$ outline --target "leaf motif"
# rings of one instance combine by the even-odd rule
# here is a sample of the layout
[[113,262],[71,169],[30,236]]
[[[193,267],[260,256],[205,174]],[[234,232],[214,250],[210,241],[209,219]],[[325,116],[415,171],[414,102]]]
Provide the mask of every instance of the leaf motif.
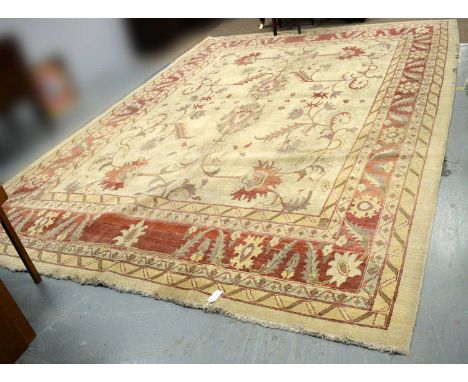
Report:
[[174,252],[174,256],[178,257],[182,257],[192,246],[202,239],[206,232],[206,231],[202,232],[201,232],[196,235],[190,240],[186,242],[178,249]]
[[409,120],[408,116],[394,113],[390,113],[389,118],[396,121],[403,123],[409,122],[407,121]]
[[301,70],[297,72],[294,72],[294,75],[303,82],[314,82],[314,80],[303,71]]
[[248,77],[247,78],[236,83],[234,84],[237,85],[241,85],[246,84],[250,82],[261,78],[268,74],[266,73],[261,73],[256,75]]
[[270,141],[294,130],[303,125],[301,124],[295,124],[278,130],[276,130],[263,137],[255,137],[255,139],[265,141]]
[[378,181],[378,178],[372,176],[368,173],[366,171],[365,176],[365,178],[374,186],[379,189],[383,186],[382,185],[380,181]]
[[215,264],[220,264],[220,261],[223,255],[224,247],[224,235],[223,231],[219,230],[217,230],[218,234],[218,236],[212,249],[210,255],[210,260]]
[[403,112],[407,112],[409,113],[413,111],[413,107],[410,105],[405,106],[397,107],[398,110]]
[[368,244],[368,233],[365,229],[355,225],[348,221],[345,222],[345,223],[349,233],[358,243],[360,243],[363,248],[367,248]]
[[284,201],[283,206],[286,211],[291,212],[299,209],[303,209],[308,205],[312,195],[312,191],[309,191],[308,195],[303,197],[299,197],[293,200],[289,201]]
[[295,272],[300,259],[300,254],[296,252],[291,257],[287,263],[287,264],[284,270],[281,274],[282,276],[287,278],[292,277]]
[[296,175],[297,173],[299,177],[297,180],[298,181],[302,180],[307,174],[306,170],[305,169],[301,169],[301,170],[296,171]]
[[294,241],[286,245],[279,251],[275,253],[268,263],[267,263],[258,271],[261,273],[270,273],[274,272],[292,247],[298,242]]
[[309,242],[306,242],[306,247],[307,245],[308,250],[306,254],[305,264],[305,268],[302,275],[305,281],[309,283],[316,282],[318,278],[318,262],[316,250]]
[[82,222],[82,223],[72,230],[72,239],[70,240],[79,240],[84,230],[87,225],[91,220],[91,218],[88,214],[85,219]]
[[195,120],[193,119],[198,119],[205,115],[205,110],[198,110],[194,112],[190,117],[190,119]]
[[421,73],[415,73],[408,71],[406,72],[406,76],[416,80],[419,81],[421,79],[422,75]]
[[412,97],[408,98],[404,98],[397,100],[393,102],[394,106],[409,105],[414,101],[414,98]]
[[175,126],[175,132],[178,139],[184,139],[188,138],[188,130],[187,126],[183,123],[176,123]]
[[[69,220],[65,220],[61,223],[60,223],[54,228],[44,234],[44,237],[49,238],[51,238],[61,233],[63,234],[66,229],[67,228],[73,224],[73,220],[73,219]],[[84,227],[89,219],[88,215],[80,224],[81,229],[80,230],[80,234],[84,228]],[[76,228],[77,224],[73,225],[73,230]],[[74,235],[75,239],[76,238],[78,236]]]
[[406,65],[407,68],[411,68],[416,66],[420,66],[425,60],[424,58],[417,58],[413,59],[414,61]]
[[340,94],[341,96],[342,91],[334,90],[330,93],[330,94],[329,98],[332,99],[338,97]]
[[302,111],[304,110],[300,109],[297,108],[293,110],[288,114],[288,119],[296,119],[302,116],[304,112]]
[[331,120],[331,126],[334,127],[341,127],[347,125],[351,120],[351,114],[348,112],[340,112],[332,117]]

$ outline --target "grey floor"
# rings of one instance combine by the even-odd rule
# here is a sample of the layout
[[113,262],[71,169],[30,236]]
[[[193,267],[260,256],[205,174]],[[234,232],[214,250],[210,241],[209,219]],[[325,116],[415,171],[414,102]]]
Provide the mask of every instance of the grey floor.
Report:
[[[468,238],[466,234],[468,218],[468,149],[468,98],[460,88],[468,76],[468,45],[461,45],[460,60],[454,108],[447,149],[447,162],[440,185],[438,205],[431,241],[420,305],[409,356],[393,355],[279,330],[269,329],[225,317],[135,295],[123,294],[103,287],[83,286],[70,281],[60,281],[47,278],[38,286],[32,283],[28,275],[0,269],[0,277],[5,283],[36,331],[38,336],[20,359],[19,363],[314,363],[322,362],[327,363],[468,363]],[[13,175],[29,162],[59,142],[82,124],[129,91],[156,69],[165,65],[156,61],[143,64],[127,76],[119,76],[119,84],[112,86],[98,86],[70,119],[62,124],[67,127],[41,140],[24,154],[0,170],[0,177]]]

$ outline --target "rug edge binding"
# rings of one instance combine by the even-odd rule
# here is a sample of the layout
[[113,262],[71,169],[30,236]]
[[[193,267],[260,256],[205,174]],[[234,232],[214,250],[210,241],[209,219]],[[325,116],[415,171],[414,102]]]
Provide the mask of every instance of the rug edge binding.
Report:
[[[421,235],[425,238],[425,243],[424,248],[419,255],[422,260],[419,269],[410,269],[407,266],[407,272],[403,271],[402,281],[410,270],[412,275],[416,274],[418,287],[417,293],[414,295],[415,299],[415,306],[411,313],[411,318],[409,321],[410,338],[406,355],[410,355],[410,347],[414,332],[414,328],[420,303],[421,293],[425,277],[426,266],[430,248],[433,226],[437,209],[440,184],[442,178],[441,174],[447,146],[455,95],[455,91],[457,76],[456,74],[459,60],[459,35],[457,19],[448,19],[449,25],[449,38],[447,54],[447,60],[448,64],[444,72],[444,82],[448,76],[449,83],[443,84],[442,91],[449,94],[449,98],[444,99],[448,111],[442,115],[436,116],[435,125],[443,126],[443,144],[440,149],[438,157],[433,159],[437,165],[437,170],[431,169],[433,176],[438,174],[438,180],[431,189],[423,189],[425,194],[432,194],[432,200],[427,203],[431,208],[427,211],[423,211],[425,216],[429,216],[429,224],[423,225],[424,231]],[[430,177],[426,173],[426,168],[422,177]],[[408,241],[415,241],[411,236]],[[430,149],[436,145],[432,143]],[[415,216],[420,211],[416,210]],[[408,249],[411,243],[412,242],[408,242]],[[424,183],[422,179],[420,186]]]
[[[120,293],[128,293],[150,298],[175,304],[179,306],[200,310],[206,313],[214,314],[218,314],[244,322],[261,326],[265,328],[277,329],[299,334],[307,335],[340,343],[347,345],[352,345],[391,354],[409,355],[408,349],[394,346],[382,345],[357,340],[344,336],[337,336],[319,331],[281,324],[251,317],[229,311],[211,304],[202,304],[191,301],[185,301],[176,298],[164,296],[154,292],[148,292],[136,287],[131,287],[123,286],[113,282],[98,279],[97,277],[83,277],[83,274],[73,273],[64,274],[50,268],[55,267],[41,263],[36,267],[40,270],[41,275],[50,278],[57,280],[66,280],[78,283],[84,285],[97,287],[101,286],[111,289]],[[0,263],[0,268],[15,272],[27,273],[21,263],[13,261],[6,263]]]

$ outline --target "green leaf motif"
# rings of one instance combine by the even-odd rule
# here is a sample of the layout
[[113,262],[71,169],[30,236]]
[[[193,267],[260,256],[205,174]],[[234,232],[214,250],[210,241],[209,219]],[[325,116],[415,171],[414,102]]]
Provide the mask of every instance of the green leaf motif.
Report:
[[207,231],[205,231],[199,233],[189,240],[187,242],[174,252],[174,256],[178,257],[182,257],[194,244],[201,240]]
[[284,270],[281,274],[283,277],[288,278],[292,277],[294,274],[298,264],[299,264],[300,259],[300,255],[299,253],[295,253],[291,257],[286,266]]
[[348,221],[345,222],[345,223],[349,233],[351,234],[356,241],[360,243],[363,248],[367,248],[368,243],[369,239],[368,237],[369,235],[369,231],[364,228],[358,226]]
[[279,251],[275,253],[268,263],[263,266],[259,271],[261,272],[259,273],[271,273],[275,271],[278,267],[281,262],[287,254],[292,247],[298,242],[294,241],[286,245]]
[[219,265],[223,255],[224,249],[224,235],[223,231],[219,230],[217,230],[218,234],[218,236],[212,249],[210,255],[210,259],[212,263],[217,264]]
[[306,256],[305,264],[305,268],[303,272],[303,276],[304,280],[308,283],[314,283],[318,281],[318,263],[317,252],[315,248],[308,242],[306,243],[308,250]]

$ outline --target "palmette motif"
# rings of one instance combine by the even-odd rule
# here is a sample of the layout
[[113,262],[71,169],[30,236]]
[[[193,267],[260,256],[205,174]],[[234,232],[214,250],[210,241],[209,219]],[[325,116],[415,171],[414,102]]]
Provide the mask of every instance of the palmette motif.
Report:
[[[223,298],[312,318],[385,330],[389,326],[404,262],[405,251],[436,111],[428,109],[427,104],[437,106],[448,46],[448,22],[364,26],[335,31],[319,30],[303,35],[266,36],[262,35],[210,38],[87,127],[7,186],[11,197],[5,208],[37,262],[115,272],[123,277],[138,278],[163,286],[210,294],[207,285],[216,285],[224,291]],[[4,256],[11,256],[3,231],[0,235]]]

